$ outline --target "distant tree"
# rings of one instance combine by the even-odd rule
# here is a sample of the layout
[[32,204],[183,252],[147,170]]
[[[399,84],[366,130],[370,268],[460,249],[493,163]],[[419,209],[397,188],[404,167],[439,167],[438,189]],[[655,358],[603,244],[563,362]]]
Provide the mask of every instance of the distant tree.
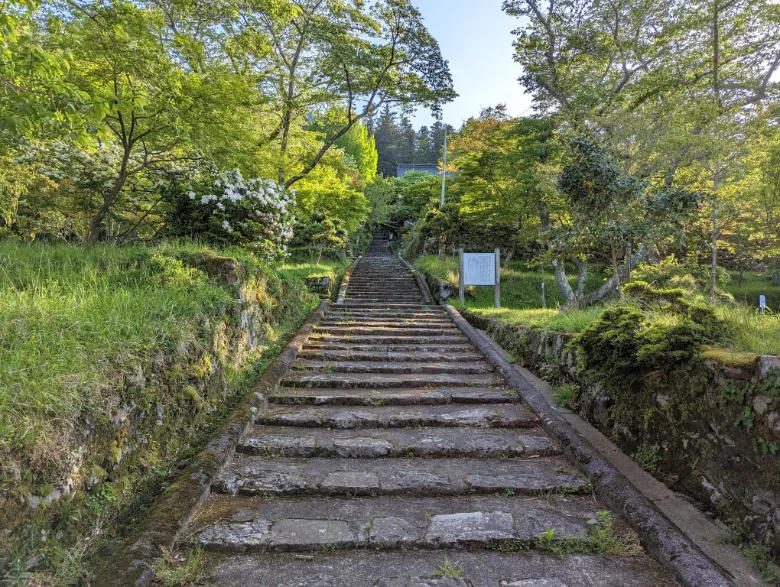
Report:
[[398,148],[400,141],[401,134],[395,119],[395,115],[389,105],[385,105],[376,123],[376,127],[374,133],[375,142],[378,153],[378,173],[385,177],[395,177],[397,173],[398,157]]

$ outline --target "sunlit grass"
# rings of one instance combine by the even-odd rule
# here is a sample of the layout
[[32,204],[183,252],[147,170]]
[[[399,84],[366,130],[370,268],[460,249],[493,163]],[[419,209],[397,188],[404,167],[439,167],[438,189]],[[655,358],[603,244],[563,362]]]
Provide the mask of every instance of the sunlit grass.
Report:
[[230,287],[193,266],[188,258],[234,255],[268,275],[274,272],[240,249],[224,251],[190,243],[118,247],[109,246],[77,247],[64,244],[26,244],[0,240],[0,421],[0,453],[20,450],[33,459],[48,459],[45,447],[61,445],[69,431],[83,418],[105,417],[122,386],[122,378],[131,367],[161,351],[174,355],[197,337],[201,319],[223,316],[237,301]]
[[[542,275],[538,264],[532,265],[522,262],[512,262],[509,269],[501,271],[501,309],[493,308],[493,289],[489,287],[470,288],[465,304],[461,306],[456,299],[449,302],[484,316],[494,317],[513,325],[533,327],[558,332],[579,333],[602,314],[607,305],[598,305],[583,309],[558,311],[563,302],[553,276],[546,272],[544,276],[547,309],[541,307],[541,291]],[[723,352],[731,353],[744,362],[746,354],[780,354],[780,313],[761,315],[757,307],[759,293],[767,295],[770,309],[780,298],[780,288],[771,285],[768,275],[747,272],[741,287],[734,278],[727,288],[737,299],[737,304],[721,304],[716,309],[717,315],[728,324],[729,334],[723,342]],[[457,286],[457,258],[449,257],[446,263],[441,263],[437,256],[425,256],[415,260],[415,266],[422,271]],[[587,282],[586,292],[595,290],[605,279],[597,271],[593,271]],[[665,312],[649,312],[650,321],[668,321],[678,319]],[[569,278],[573,287],[575,279],[570,274]],[[703,302],[706,296],[702,295],[696,301]],[[741,303],[743,299],[750,304]]]
[[758,309],[736,304],[738,305],[723,305],[716,308],[717,315],[729,325],[731,332],[726,346],[731,350],[761,354],[769,354],[780,355],[780,315],[768,313],[763,316]]

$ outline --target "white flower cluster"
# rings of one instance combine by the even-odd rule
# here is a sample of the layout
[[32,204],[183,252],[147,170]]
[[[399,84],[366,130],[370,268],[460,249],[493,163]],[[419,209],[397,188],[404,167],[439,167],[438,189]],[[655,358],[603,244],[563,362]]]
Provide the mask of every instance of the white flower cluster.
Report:
[[287,244],[293,236],[293,210],[295,202],[295,190],[287,190],[274,181],[260,178],[244,179],[239,169],[235,169],[223,173],[213,181],[214,193],[203,194],[199,199],[193,191],[188,193],[189,199],[203,206],[208,206],[224,232],[234,240],[255,247],[271,257],[285,253]]

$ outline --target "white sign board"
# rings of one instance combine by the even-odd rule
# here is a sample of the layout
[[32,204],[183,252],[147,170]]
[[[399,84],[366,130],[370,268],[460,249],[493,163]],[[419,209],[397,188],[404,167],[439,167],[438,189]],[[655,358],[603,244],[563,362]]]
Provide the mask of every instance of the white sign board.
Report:
[[765,309],[767,308],[766,297],[765,295],[760,295],[759,298],[759,305],[760,309]]
[[487,286],[495,286],[495,257],[494,253],[464,253],[464,285]]

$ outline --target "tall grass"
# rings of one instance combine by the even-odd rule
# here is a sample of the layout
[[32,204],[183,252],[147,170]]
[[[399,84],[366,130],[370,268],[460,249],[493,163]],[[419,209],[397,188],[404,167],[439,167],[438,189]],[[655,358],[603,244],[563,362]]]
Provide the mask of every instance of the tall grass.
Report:
[[728,324],[731,332],[727,344],[728,350],[754,353],[762,355],[768,354],[780,356],[780,315],[768,313],[763,316],[758,309],[736,304],[738,305],[721,305],[716,308],[717,315]]
[[235,301],[229,289],[178,258],[190,254],[215,254],[210,249],[196,245],[111,247],[75,247],[63,244],[27,244],[0,242],[0,419],[0,452],[23,450],[32,461],[49,459],[46,447],[61,442],[80,417],[99,417],[116,397],[108,391],[121,385],[122,372],[160,348],[174,350],[197,333],[196,317],[222,315]]

